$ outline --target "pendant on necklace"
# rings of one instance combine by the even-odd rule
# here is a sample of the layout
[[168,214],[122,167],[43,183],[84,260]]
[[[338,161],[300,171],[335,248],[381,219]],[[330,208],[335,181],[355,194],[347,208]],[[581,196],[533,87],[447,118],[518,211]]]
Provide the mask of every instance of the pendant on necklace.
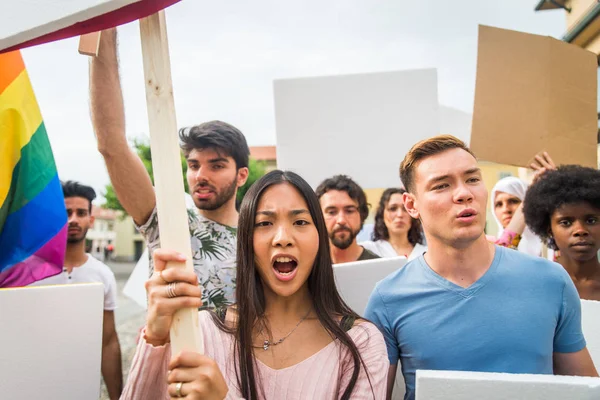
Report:
[[265,340],[263,344],[263,348],[266,352],[269,349],[270,345],[270,344],[269,340]]

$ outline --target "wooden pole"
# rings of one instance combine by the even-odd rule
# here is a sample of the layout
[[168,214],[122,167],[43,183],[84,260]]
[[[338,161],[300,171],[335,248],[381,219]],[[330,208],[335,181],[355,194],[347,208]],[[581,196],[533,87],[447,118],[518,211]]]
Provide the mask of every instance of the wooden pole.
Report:
[[[187,263],[169,263],[166,268],[187,268],[193,271],[193,266],[184,188],[175,113],[165,15],[163,10],[155,14],[140,20],[140,27],[150,135],[152,158],[156,195],[161,247],[177,251],[187,256]],[[203,353],[202,342],[198,328],[198,309],[190,308],[176,312],[170,334],[173,354],[177,354],[184,349]]]

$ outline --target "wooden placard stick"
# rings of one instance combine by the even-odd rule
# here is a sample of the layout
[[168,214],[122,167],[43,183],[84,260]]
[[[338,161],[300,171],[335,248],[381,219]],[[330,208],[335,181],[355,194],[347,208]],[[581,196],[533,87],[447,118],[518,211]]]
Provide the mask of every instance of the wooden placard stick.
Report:
[[98,32],[94,32],[86,34],[80,36],[78,51],[80,54],[97,57],[99,48],[101,32],[99,30]]
[[[161,247],[177,251],[187,256],[187,263],[169,263],[166,268],[186,268],[193,270],[192,256],[187,213],[184,195],[185,191],[183,183],[173,94],[165,16],[164,10],[140,20],[140,27],[150,136],[160,235]],[[203,353],[202,342],[198,328],[198,309],[190,308],[176,312],[170,334],[173,354],[177,354],[184,349]]]

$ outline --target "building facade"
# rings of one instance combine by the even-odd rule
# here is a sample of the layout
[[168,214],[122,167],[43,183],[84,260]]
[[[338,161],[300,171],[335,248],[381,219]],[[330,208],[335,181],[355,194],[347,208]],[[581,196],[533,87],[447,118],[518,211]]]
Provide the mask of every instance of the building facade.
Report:
[[112,258],[117,240],[117,235],[115,228],[117,217],[117,211],[106,209],[92,205],[92,215],[95,219],[94,223],[87,233],[86,240],[86,251],[96,258],[104,261]]
[[128,215],[123,215],[125,214],[119,210],[117,220],[115,224],[115,229],[118,239],[115,246],[114,260],[121,262],[133,262],[138,260],[142,254],[145,248],[145,242],[142,235],[136,229],[132,218]]

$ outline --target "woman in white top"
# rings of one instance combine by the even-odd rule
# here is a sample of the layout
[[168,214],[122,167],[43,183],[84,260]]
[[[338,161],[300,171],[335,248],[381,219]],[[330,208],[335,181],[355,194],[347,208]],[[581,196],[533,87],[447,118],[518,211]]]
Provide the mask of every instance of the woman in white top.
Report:
[[[537,236],[525,225],[522,208],[528,186],[524,181],[516,177],[505,177],[497,182],[493,188],[490,197],[492,214],[498,226],[498,233],[496,237],[501,241],[497,244],[509,243],[508,247],[533,256],[540,256],[542,249],[542,240]],[[518,219],[521,223],[508,224],[514,219]]]
[[360,243],[360,245],[383,258],[399,256],[406,256],[409,261],[423,254],[427,249],[424,243],[420,221],[412,218],[405,210],[402,198],[402,194],[406,192],[403,188],[389,188],[382,194],[376,214],[374,228],[371,241]]

